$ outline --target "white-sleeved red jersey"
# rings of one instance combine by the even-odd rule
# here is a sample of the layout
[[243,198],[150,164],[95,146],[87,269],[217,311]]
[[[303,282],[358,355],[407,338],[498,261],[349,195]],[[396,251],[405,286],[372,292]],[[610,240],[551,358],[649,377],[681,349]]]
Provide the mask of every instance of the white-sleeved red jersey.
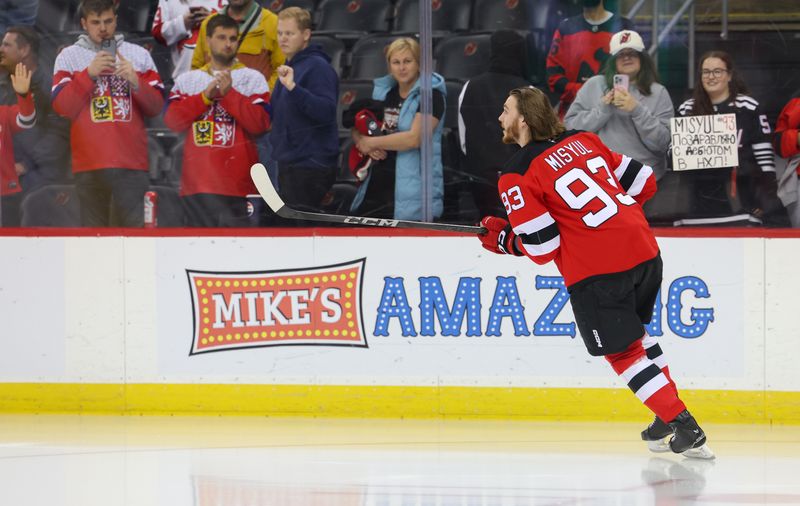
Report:
[[521,149],[507,164],[497,185],[511,225],[520,239],[523,252],[535,262],[541,264],[554,260],[567,286],[596,275],[626,271],[658,255],[657,243],[640,206],[655,193],[656,183],[652,168],[628,157],[611,151],[594,133],[569,131],[552,141],[533,141]]
[[269,130],[270,122],[266,107],[269,101],[268,83],[261,73],[236,63],[231,71],[232,87],[222,99],[207,103],[202,95],[213,79],[209,65],[180,75],[176,80],[169,98],[169,103],[164,119],[167,126],[174,131],[187,133],[184,148],[180,194],[187,195],[203,193],[243,197],[257,192],[249,174],[251,165],[259,160],[253,137]]
[[159,0],[151,31],[154,38],[171,49],[171,56],[173,67],[172,77],[176,78],[181,74],[190,70],[192,57],[199,32],[199,26],[190,29],[186,28],[183,17],[191,8],[202,7],[212,12],[218,12],[227,4],[227,0]]
[[22,189],[19,183],[19,179],[15,169],[15,161],[13,145],[13,135],[24,129],[32,128],[36,120],[36,113],[32,94],[28,93],[25,97],[17,95],[17,105],[0,106],[0,195],[4,196],[19,193]]
[[160,115],[164,103],[162,82],[149,52],[141,46],[126,42],[118,43],[118,53],[131,62],[138,76],[138,89],[134,90],[126,79],[112,74],[99,76],[94,81],[86,70],[97,53],[84,34],[77,43],[62,50],[55,61],[52,94],[53,110],[71,121],[72,170],[78,172],[114,168],[148,170],[148,148],[144,117]]

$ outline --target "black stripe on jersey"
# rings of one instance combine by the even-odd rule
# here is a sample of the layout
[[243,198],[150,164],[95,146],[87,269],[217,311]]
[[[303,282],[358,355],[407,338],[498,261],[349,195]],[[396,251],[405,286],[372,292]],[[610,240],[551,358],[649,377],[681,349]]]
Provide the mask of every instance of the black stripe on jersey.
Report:
[[639,174],[643,167],[642,163],[634,159],[630,159],[626,169],[624,173],[620,179],[620,183],[625,191],[627,192],[630,188]]
[[660,374],[661,374],[661,370],[656,364],[650,364],[650,365],[638,373],[629,381],[628,385],[632,392],[636,393],[641,388],[651,380]]
[[517,234],[523,244],[536,245],[541,245],[559,236],[559,230],[556,223],[552,223],[552,224],[532,234]]
[[646,354],[647,358],[652,360],[662,355],[663,353],[661,349],[659,344],[656,344],[648,348],[646,348]]

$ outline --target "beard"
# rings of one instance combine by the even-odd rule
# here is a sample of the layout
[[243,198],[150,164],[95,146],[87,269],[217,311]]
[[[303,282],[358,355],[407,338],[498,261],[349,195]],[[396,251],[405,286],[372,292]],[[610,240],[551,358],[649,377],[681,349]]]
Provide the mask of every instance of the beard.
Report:
[[505,144],[516,144],[519,137],[519,132],[518,128],[516,124],[513,124],[507,128],[503,130],[503,135],[502,142]]
[[231,66],[236,58],[236,51],[229,55],[221,53],[212,53],[212,58],[219,64],[227,67]]

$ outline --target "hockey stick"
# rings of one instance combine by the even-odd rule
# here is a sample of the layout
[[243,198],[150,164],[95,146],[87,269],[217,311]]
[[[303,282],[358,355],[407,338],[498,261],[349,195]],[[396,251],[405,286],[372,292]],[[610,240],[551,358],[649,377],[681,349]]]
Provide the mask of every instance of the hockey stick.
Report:
[[393,219],[375,218],[306,212],[290,208],[285,204],[275,189],[264,166],[260,162],[251,166],[251,177],[258,191],[269,207],[279,216],[290,219],[306,220],[394,228],[406,228],[470,233],[478,234],[486,232],[485,227],[440,223],[422,222]]

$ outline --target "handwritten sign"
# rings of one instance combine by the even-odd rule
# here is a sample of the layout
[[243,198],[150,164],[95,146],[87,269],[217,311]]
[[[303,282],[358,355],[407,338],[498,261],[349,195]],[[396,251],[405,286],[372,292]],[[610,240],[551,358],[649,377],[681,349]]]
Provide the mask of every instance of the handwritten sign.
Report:
[[721,114],[717,115],[706,115],[671,118],[670,124],[672,144],[673,170],[687,170],[706,169],[738,166],[738,138],[735,114]]

